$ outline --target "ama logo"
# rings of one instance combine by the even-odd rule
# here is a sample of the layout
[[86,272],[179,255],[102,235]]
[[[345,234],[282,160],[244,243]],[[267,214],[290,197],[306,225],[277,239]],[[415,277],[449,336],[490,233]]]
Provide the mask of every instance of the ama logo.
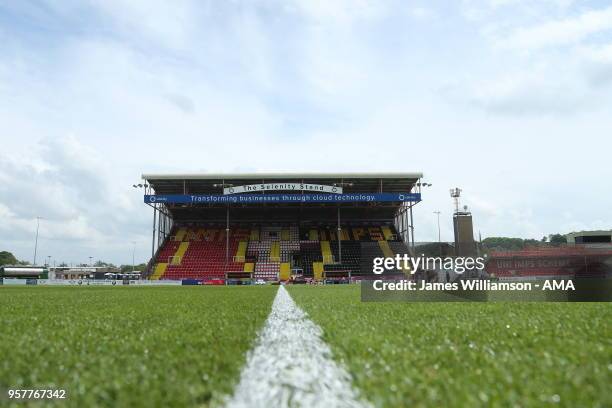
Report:
[[563,290],[561,291],[575,290],[575,288],[572,280],[546,280],[544,283],[542,290]]

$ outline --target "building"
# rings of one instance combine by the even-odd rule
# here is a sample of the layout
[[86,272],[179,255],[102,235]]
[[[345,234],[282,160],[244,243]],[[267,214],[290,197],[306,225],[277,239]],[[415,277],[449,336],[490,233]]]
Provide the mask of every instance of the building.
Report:
[[284,280],[297,277],[318,280],[336,278],[345,280],[371,273],[372,259],[377,256],[389,256],[410,252],[414,239],[413,207],[421,201],[422,173],[307,173],[301,174],[270,173],[266,174],[144,174],[144,184],[134,186],[144,188],[144,202],[153,209],[152,257],[147,270],[150,279],[191,279],[203,281],[225,281],[229,279]]
[[573,232],[566,235],[566,237],[568,244],[608,244],[612,243],[612,230],[598,230],[596,231],[589,231]]
[[54,267],[50,268],[50,273],[55,279],[62,280],[94,279],[105,279],[108,274],[120,274],[120,269],[113,267],[74,266],[73,266],[68,267]]

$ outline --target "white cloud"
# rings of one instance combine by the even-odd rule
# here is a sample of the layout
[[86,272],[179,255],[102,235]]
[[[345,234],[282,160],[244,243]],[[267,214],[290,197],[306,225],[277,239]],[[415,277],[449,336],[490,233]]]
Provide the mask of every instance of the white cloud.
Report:
[[530,27],[522,27],[515,30],[503,38],[497,39],[498,46],[510,48],[523,51],[532,51],[547,47],[554,47],[571,45],[578,43],[591,36],[600,32],[612,30],[612,6],[607,9],[586,11],[579,15],[552,21],[546,21]]
[[[612,40],[612,7],[601,9],[579,9],[570,7],[571,3],[504,1],[491,3],[469,3],[473,7],[477,4],[490,11],[475,23],[479,31],[491,47],[489,60],[483,60],[473,72],[448,80],[441,90],[453,103],[464,103],[494,114],[513,115],[553,115],[562,116],[579,114],[589,111],[605,111],[612,103],[608,86],[612,81],[612,74],[608,56],[608,47]],[[515,13],[496,14],[493,10],[514,7]]]
[[[542,67],[534,66],[532,70],[528,72],[522,70],[502,76],[476,82],[469,99],[470,103],[487,111],[505,114],[528,115],[536,115],[547,114],[560,115],[575,114],[588,109],[596,109],[600,107],[596,91],[585,85],[573,70],[566,71],[566,67]],[[462,92],[460,87],[458,92]]]
[[330,22],[333,24],[349,24],[361,20],[365,21],[378,19],[386,15],[389,11],[387,3],[383,1],[365,0],[339,0],[335,1],[317,0],[295,0],[291,3],[295,10],[315,22]]
[[185,50],[189,48],[197,27],[200,8],[191,0],[182,0],[167,2],[163,1],[137,0],[126,2],[114,0],[95,0],[90,4],[101,14],[107,17],[116,30],[122,34],[122,38],[127,42],[143,39],[166,47]]
[[[95,3],[75,8],[54,4],[56,21],[36,11],[27,12],[33,25],[45,27],[44,34],[22,25],[4,26],[6,47],[0,58],[0,134],[5,154],[0,160],[0,249],[14,250],[22,259],[31,257],[36,215],[46,217],[41,226],[41,250],[64,260],[84,261],[93,256],[116,262],[131,262],[131,250],[126,243],[138,240],[137,256],[144,261],[150,253],[151,213],[132,186],[142,172],[237,171],[423,171],[434,186],[416,210],[418,241],[438,238],[433,210],[443,210],[443,233],[451,239],[449,187],[462,186],[479,228],[487,235],[533,236],[560,231],[572,222],[594,225],[609,222],[610,197],[595,177],[585,177],[581,170],[608,158],[611,99],[606,90],[610,41],[600,35],[597,43],[590,43],[591,33],[562,50],[547,46],[532,54],[495,46],[496,32],[512,33],[543,21],[542,15],[536,17],[526,4],[488,5],[482,20],[466,23],[457,10],[397,2],[259,2],[179,3],[177,7],[150,3]],[[582,208],[566,220],[562,194],[570,186],[581,186]],[[543,20],[565,21],[574,17],[555,4],[558,11]],[[608,168],[598,168],[599,177],[612,177]],[[526,11],[515,14],[510,12],[514,6]],[[435,15],[424,24],[417,19]],[[446,84],[446,93],[435,92]]]
[[419,6],[413,8],[409,10],[409,14],[413,17],[419,20],[426,20],[430,19],[435,16],[435,12],[430,8]]
[[[93,149],[80,142],[73,136],[52,140],[48,139],[33,147],[35,159],[39,164],[34,166],[27,160],[16,160],[5,155],[0,156],[0,212],[4,221],[0,224],[0,235],[3,246],[8,242],[23,257],[23,251],[29,252],[35,232],[37,216],[41,216],[40,247],[67,261],[75,257],[83,259],[86,253],[98,249],[124,245],[127,240],[136,239],[143,244],[143,233],[132,227],[145,221],[132,197],[125,199],[132,193],[114,183],[110,162]],[[104,253],[97,253],[97,257],[103,257]]]

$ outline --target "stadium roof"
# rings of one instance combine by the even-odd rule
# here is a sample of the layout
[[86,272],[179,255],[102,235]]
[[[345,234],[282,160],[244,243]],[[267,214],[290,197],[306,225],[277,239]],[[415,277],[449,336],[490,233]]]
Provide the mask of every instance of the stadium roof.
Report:
[[411,172],[366,173],[358,172],[356,173],[225,173],[211,174],[205,173],[199,174],[195,173],[179,174],[143,174],[142,179],[146,180],[157,194],[181,194],[220,193],[220,183],[237,185],[263,182],[267,183],[281,181],[291,181],[318,184],[325,184],[342,183],[346,192],[373,192],[383,190],[389,192],[409,192],[418,180],[423,177],[423,173]]
[[269,179],[287,179],[314,178],[327,179],[350,178],[364,179],[373,178],[410,178],[417,179],[422,177],[423,173],[409,173],[399,172],[377,173],[360,172],[354,173],[311,173],[308,172],[304,173],[212,173],[158,174],[143,174],[142,178],[147,180],[152,179],[163,180],[186,179],[184,180],[213,179],[260,179],[264,178]]
[[[358,173],[224,173],[214,174],[210,173],[196,174],[143,174],[142,177],[151,189],[144,194],[167,195],[222,195],[224,186],[237,186],[264,183],[299,183],[342,186],[343,193],[392,193],[399,194],[413,192],[416,185],[422,177],[422,173]],[[344,219],[391,220],[401,203],[396,201],[365,203],[352,202],[339,204],[325,203],[310,204],[292,203],[239,204],[232,207],[232,220],[255,222],[259,220],[303,220],[334,222],[337,216],[337,208],[341,206]],[[224,221],[226,216],[226,204],[167,203],[163,205],[175,221]]]

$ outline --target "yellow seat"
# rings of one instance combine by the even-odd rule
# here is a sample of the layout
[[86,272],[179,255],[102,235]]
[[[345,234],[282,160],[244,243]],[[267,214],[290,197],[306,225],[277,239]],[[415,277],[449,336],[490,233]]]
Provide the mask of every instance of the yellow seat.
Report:
[[318,241],[319,239],[319,237],[318,230],[314,229],[310,229],[309,232],[309,240],[314,241]]
[[150,280],[158,280],[162,277],[166,270],[168,265],[167,263],[157,263],[154,270],[154,273],[151,275]]
[[322,262],[313,262],[313,276],[315,280],[322,280],[323,276],[324,267]]
[[383,226],[381,227],[385,240],[391,240],[393,236],[391,229],[387,226]]
[[244,262],[246,254],[248,243],[247,241],[240,241],[237,250],[235,254],[235,261],[238,262]]
[[250,240],[253,241],[259,241],[259,229],[253,228],[251,231],[250,236]]
[[323,264],[329,264],[333,263],[333,254],[332,254],[329,241],[321,241],[320,243],[323,260]]
[[280,261],[280,244],[278,241],[274,241],[271,246],[270,253],[270,260],[274,262],[276,262]]
[[386,241],[383,240],[379,241],[378,242],[379,246],[381,249],[385,257],[391,258],[395,256],[389,245],[390,244]]
[[176,234],[174,240],[177,241],[183,241],[184,238],[186,234],[187,233],[186,228],[179,228],[179,229]]
[[290,239],[290,231],[287,229],[283,229],[281,232],[281,240],[285,241],[289,241]]
[[280,277],[279,275],[280,280],[289,280],[291,276],[291,270],[290,263],[285,262],[280,264]]
[[189,247],[189,242],[181,242],[177,250],[172,258],[171,264],[173,265],[177,265],[181,263],[182,259],[187,251]]

